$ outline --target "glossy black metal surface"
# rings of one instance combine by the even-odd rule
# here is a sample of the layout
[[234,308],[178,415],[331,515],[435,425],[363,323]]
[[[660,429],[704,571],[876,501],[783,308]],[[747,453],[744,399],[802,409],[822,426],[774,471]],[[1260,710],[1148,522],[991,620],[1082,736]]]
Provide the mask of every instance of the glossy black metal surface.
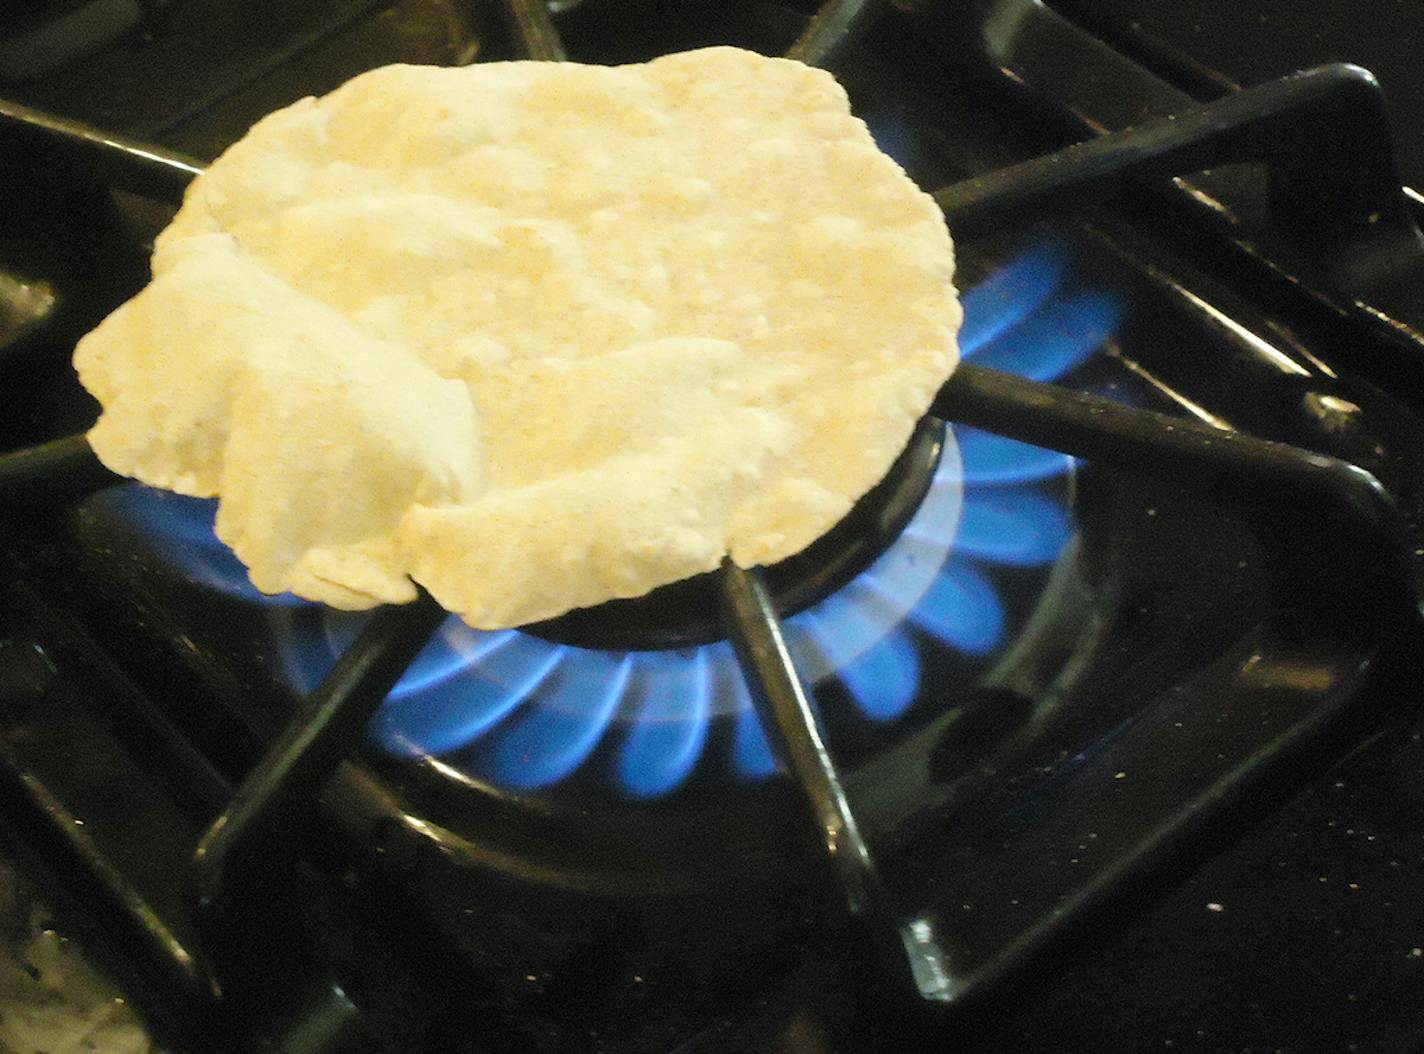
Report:
[[1302,577],[1286,586],[1292,602],[1310,599],[1337,610],[1346,628],[1353,622],[1363,633],[1372,634],[1376,617],[1386,625],[1405,626],[1417,621],[1424,593],[1405,523],[1392,497],[1366,471],[1346,462],[1187,420],[1128,410],[1109,400],[1080,394],[1066,400],[1020,379],[964,365],[937,396],[933,410],[951,420],[962,420],[1030,442],[1157,476],[1248,515],[1280,540],[1276,558]]
[[[1304,620],[1309,638],[1394,639],[1406,633],[1419,644],[1421,595],[1404,525],[1391,499],[1373,478],[1352,465],[1196,423],[1127,409],[1108,400],[1070,394],[968,365],[961,367],[935,400],[935,412],[1023,440],[1145,472],[1193,489],[1260,522],[1272,543],[1283,600]],[[1024,976],[1034,961],[1103,911],[1107,886],[1089,887],[972,972],[965,972],[944,949],[930,906],[915,912],[913,924],[897,922],[846,797],[842,778],[825,746],[819,722],[784,646],[769,595],[752,574],[728,564],[723,571],[723,595],[729,631],[776,728],[851,916],[874,918],[884,940],[893,927],[908,958],[907,969],[925,999],[940,1002],[987,998],[982,990]],[[1160,859],[1202,835],[1189,813],[1182,823],[1162,829],[1157,843],[1141,847],[1117,865],[1116,882],[1125,886],[1160,867]],[[1250,768],[1224,776],[1209,793],[1218,803],[1236,798]],[[1222,682],[1202,702],[1235,710],[1233,695],[1246,688]]]
[[503,0],[503,5],[524,57],[542,61],[562,61],[568,57],[554,25],[547,6],[542,0]]
[[[1066,1050],[1172,1050],[1200,1054],[1239,1050],[1398,1052],[1418,1050],[1424,1031],[1417,1001],[1424,923],[1415,893],[1424,874],[1417,820],[1424,797],[1424,742],[1417,727],[1391,727],[1332,769],[1302,796],[1240,838],[1111,943],[1053,984],[1037,1000],[996,1022],[975,1054],[1054,1054]],[[1111,993],[1110,1008],[1093,1001],[1099,993]]]
[[[1201,101],[1131,58],[1125,56],[1039,0],[984,0],[967,6],[925,4],[918,7],[925,30],[936,38],[944,53],[1035,98],[1043,113],[1052,110],[1068,121],[1067,134],[1099,136],[1196,110]],[[1417,266],[1381,283],[1371,282],[1372,264],[1352,279],[1353,260],[1329,260],[1325,269],[1300,226],[1275,227],[1263,221],[1281,197],[1251,169],[1227,169],[1179,176],[1177,201],[1196,223],[1223,232],[1230,243],[1266,269],[1259,281],[1283,281],[1291,290],[1306,289],[1332,311],[1353,314],[1370,325],[1382,345],[1383,371],[1414,370],[1424,350],[1424,285]],[[1393,142],[1392,131],[1379,100],[1361,100],[1372,115],[1361,125],[1348,112],[1326,105],[1323,120],[1304,129],[1314,149],[1333,149],[1335,143],[1358,143],[1360,134],[1376,144]],[[1295,177],[1298,184],[1333,178],[1328,165],[1317,168],[1309,159]],[[1366,178],[1375,183],[1388,170],[1399,187],[1392,161],[1378,163]],[[1315,226],[1321,216],[1307,214],[1307,231]],[[1167,219],[1158,225],[1165,232],[1180,226]],[[1385,275],[1394,266],[1387,253],[1383,257]],[[1342,99],[1360,90],[1358,86],[1341,90]],[[1327,229],[1340,220],[1325,212]],[[1343,221],[1358,230],[1358,215]],[[1360,278],[1369,289],[1351,287]],[[1160,211],[1150,206],[1142,216]]]
[[[1377,659],[1401,635],[1417,651],[1417,593],[1396,511],[1367,474],[1326,458],[970,367],[964,367],[937,401],[939,412],[1093,459],[1079,474],[1084,553],[1065,555],[1038,624],[1147,611],[1153,601],[1131,584],[1131,562],[1141,551],[1171,563],[1170,590],[1231,593],[1234,575],[1262,594],[1224,619],[1223,644],[1159,678],[1137,678],[1110,638],[1075,642],[1071,665],[1100,670],[1108,685],[1075,685],[1065,668],[1036,695],[1001,686],[970,704],[947,698],[944,718],[860,768],[841,773],[809,692],[777,644],[774,603],[745,579],[730,592],[748,666],[763,687],[817,828],[863,832],[897,877],[870,930],[845,929],[801,893],[797,868],[734,844],[763,878],[711,897],[702,883],[662,884],[654,860],[591,850],[588,872],[549,866],[534,833],[553,808],[511,796],[463,816],[431,815],[409,788],[361,763],[341,767],[324,794],[320,843],[304,847],[326,868],[371,891],[390,917],[365,919],[399,955],[425,961],[424,987],[449,992],[439,1012],[409,1004],[409,1049],[425,1049],[429,1019],[446,1015],[441,1037],[497,1049],[578,1050],[595,1041],[617,1051],[661,1050],[703,1030],[688,1049],[886,1049],[883,1033],[817,1028],[869,1009],[822,956],[842,965],[908,952],[918,988],[989,1000],[1063,950],[1082,951],[1094,921],[1132,909],[1150,880],[1173,879],[1237,826],[1288,791],[1382,716],[1359,706]],[[331,681],[324,697],[340,724],[334,747],[293,783],[307,756],[274,748],[256,777],[277,793],[250,811],[276,828],[285,858],[325,776],[354,740],[359,709],[374,700],[373,682],[353,673],[348,696]],[[361,1037],[343,981],[296,1000],[282,1049],[331,1049]],[[1122,728],[1100,727],[1093,752],[1049,780],[1024,775],[1074,737],[1063,728],[1105,712],[1121,714]],[[847,891],[864,890],[870,852],[859,838],[828,854]],[[613,841],[607,817],[591,807],[566,830],[566,840]],[[1081,873],[1058,872],[1045,861],[1092,837]],[[766,811],[747,813],[777,843],[783,803],[770,795]],[[1184,556],[1204,541],[1221,548],[1227,571]],[[64,767],[24,763],[11,769],[63,784]],[[1250,558],[1262,547],[1267,570],[1233,572],[1236,548]],[[87,854],[79,851],[102,885],[113,849]],[[930,906],[902,927],[890,902]],[[357,983],[365,1008],[400,999]],[[1168,477],[1175,487],[1132,481],[1122,468]],[[763,944],[774,944],[795,962],[766,967]],[[9,566],[23,568],[47,543],[33,541]],[[786,1018],[758,1034],[754,1025],[768,1007]],[[59,449],[61,465],[86,458],[73,440]],[[1245,524],[1213,534],[1221,510]],[[11,663],[24,686],[43,667]],[[1399,459],[1384,451],[1371,455],[1386,469],[1399,470]],[[1083,703],[1081,712],[1051,705],[1055,695]],[[900,879],[906,860],[929,876]],[[320,726],[293,724],[292,741]],[[759,950],[733,963],[730,948]],[[1309,559],[1291,557],[1303,537]],[[700,954],[689,931],[704,930]],[[1342,399],[1325,385],[1318,399]]]
[[49,112],[63,114],[119,134],[154,142],[209,160],[259,118],[306,95],[326,93],[359,71],[394,62],[458,65],[471,61],[485,47],[480,18],[495,11],[455,0],[323,0],[278,4],[255,0],[180,0],[137,5],[105,4],[109,9],[143,6],[138,23],[101,51],[65,63],[43,76],[12,79],[0,86],[0,96]]
[[1424,84],[1419,77],[1418,59],[1424,42],[1416,12],[1406,3],[1374,3],[1366,7],[1326,5],[1304,12],[1257,3],[1226,5],[1188,2],[1162,5],[1131,0],[1051,0],[1051,6],[1147,67],[1203,99],[1233,91],[1314,66],[1343,62],[1358,64],[1378,75],[1391,102],[1402,173],[1406,182],[1417,191],[1424,185],[1424,144],[1415,131],[1424,121]]
[[59,163],[83,167],[86,172],[116,187],[177,204],[188,184],[202,169],[201,162],[156,145],[101,131],[77,121],[42,112],[16,102],[0,100],[0,119],[13,149],[35,149],[38,144],[55,147]]
[[[201,1004],[207,997],[209,981],[197,935],[165,868],[182,868],[196,832],[193,813],[204,811],[198,800],[174,805],[172,791],[143,778],[133,753],[116,742],[112,728],[84,711],[74,674],[58,678],[52,664],[57,658],[69,665],[72,656],[60,651],[54,658],[31,639],[25,650],[38,657],[45,675],[11,687],[0,737],[0,771],[9,793],[26,796],[62,840],[74,875],[87,877],[78,894],[98,902],[122,922],[109,931],[113,937],[120,928],[132,962],[156,973],[158,990],[144,993],[159,1000]],[[76,756],[85,758],[84,772],[73,774],[67,771]]]
[[1343,292],[1363,301],[1394,284],[1424,279],[1424,239],[1402,192],[1381,92],[1372,75],[1358,67],[1341,65],[1308,71],[1163,118],[936,192],[936,199],[956,227],[970,232],[985,223],[1001,222],[1007,212],[1040,210],[1062,205],[1065,187],[1077,194],[1114,180],[1120,193],[1125,179],[1181,176],[1218,165],[1250,161],[1266,162],[1271,172],[1270,222],[1296,234],[1301,252]]
[[721,597],[726,624],[742,665],[749,671],[754,695],[804,797],[814,834],[810,848],[828,862],[850,934],[866,959],[859,965],[874,987],[892,1001],[907,1000],[913,992],[925,1000],[943,1004],[954,997],[944,953],[931,924],[923,915],[909,921],[898,917],[847,798],[842,777],[828,749],[823,728],[784,641],[773,600],[757,571],[739,568],[728,559],[721,570]]
[[825,67],[834,64],[838,54],[853,44],[883,7],[883,0],[828,0],[812,17],[806,29],[787,52],[786,56],[812,65]]
[[721,572],[723,615],[742,664],[752,672],[756,695],[780,732],[779,744],[806,795],[817,836],[812,844],[828,859],[845,897],[845,907],[853,916],[887,915],[881,881],[850,807],[799,674],[787,650],[771,595],[755,570],[746,570],[726,561]]
[[72,500],[116,481],[117,477],[101,465],[84,435],[74,435],[35,446],[0,455],[0,501],[34,503]]
[[3,789],[6,841],[11,852],[20,852],[59,911],[76,923],[72,936],[103,952],[131,998],[162,1019],[191,1024],[168,1031],[175,1041],[193,1039],[210,1025],[211,990],[199,939],[175,878],[184,872],[198,833],[230,790],[192,746],[162,733],[161,725],[130,722],[121,715],[146,706],[132,686],[112,679],[102,663],[37,613],[12,568],[2,578],[5,609],[4,688],[0,692],[0,785]]
[[339,763],[353,754],[369,717],[444,617],[444,613],[428,596],[411,605],[381,610],[309,701],[271,745],[196,847],[193,864],[196,902],[200,911],[219,920],[215,935],[256,926],[252,915],[272,892],[272,884],[287,881],[279,872],[298,857],[306,825],[312,822],[315,800]]
[[72,1036],[71,1020],[79,1017],[91,1022],[90,1040],[94,1049],[110,1054],[145,1054],[152,1049],[149,1031],[138,1008],[127,997],[122,983],[88,956],[79,953],[81,934],[57,921],[61,915],[48,884],[19,865],[0,844],[0,917],[6,921],[0,928],[0,1001],[7,1009],[0,1023],[0,1036],[11,1050],[53,1050]]
[[[293,1054],[375,1051],[382,1047],[337,979],[303,964],[303,947],[292,917],[306,910],[296,875],[314,824],[320,821],[318,797],[340,763],[354,753],[370,716],[446,615],[428,596],[410,605],[380,611],[310,700],[276,738],[198,842],[191,861],[193,903],[216,993],[239,1019],[250,1023],[253,1008],[268,1003],[255,1028],[264,1047]],[[293,1003],[288,1021],[270,1010]]]

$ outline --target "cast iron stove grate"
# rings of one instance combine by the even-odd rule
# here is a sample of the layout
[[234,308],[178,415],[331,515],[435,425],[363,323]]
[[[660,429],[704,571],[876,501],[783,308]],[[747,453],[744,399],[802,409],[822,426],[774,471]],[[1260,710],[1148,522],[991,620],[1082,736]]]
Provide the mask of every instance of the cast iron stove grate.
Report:
[[[1407,532],[1392,499],[1372,476],[1347,462],[965,364],[945,385],[930,411],[936,416],[1170,482],[1238,516],[1255,530],[1265,551],[1268,584],[1286,618],[1257,658],[1267,666],[1305,649],[1324,666],[1355,669],[1379,648],[1418,631],[1419,595]],[[807,854],[821,861],[841,919],[828,914],[824,926],[845,926],[898,1028],[929,1027],[1029,972],[1157,870],[1204,839],[1241,798],[1331,748],[1358,719],[1352,690],[1340,690],[1279,736],[1271,750],[1224,774],[1145,839],[1127,848],[1101,876],[1010,942],[961,966],[953,927],[925,907],[905,908],[886,892],[801,677],[782,639],[779,607],[760,572],[728,564],[715,579],[723,619],[765,722],[801,796]],[[1397,187],[1376,87],[1361,70],[1339,67],[1318,70],[935,192],[956,233],[1131,179],[1180,175],[1214,164],[1265,157],[1273,166],[1273,206],[1290,225],[1310,218],[1316,267],[1361,305],[1420,268],[1424,246]],[[251,1028],[256,1006],[306,971],[273,903],[296,896],[303,838],[319,793],[356,748],[369,717],[446,616],[427,596],[409,606],[380,611],[265,753],[193,852],[191,905],[199,936],[194,947],[162,931],[161,919],[136,920],[218,1006]],[[178,195],[201,166],[160,148],[125,140],[15,105],[0,104],[6,120],[100,172],[111,184],[161,198]],[[112,482],[80,434],[0,458],[0,493],[25,513],[70,502]],[[324,1050],[378,1043],[380,1011],[354,1005],[337,979],[324,976],[279,1000],[293,1017],[268,1037],[281,1049]],[[791,53],[808,62],[827,62],[870,22],[874,4],[831,0],[814,19]],[[1337,179],[1322,183],[1303,170],[1302,136],[1322,117],[1357,122],[1369,153],[1340,152]],[[559,36],[540,0],[507,0],[509,18],[529,57],[563,59]],[[1245,674],[1191,685],[1201,706],[1262,690]],[[123,899],[124,879],[81,844],[100,881]]]

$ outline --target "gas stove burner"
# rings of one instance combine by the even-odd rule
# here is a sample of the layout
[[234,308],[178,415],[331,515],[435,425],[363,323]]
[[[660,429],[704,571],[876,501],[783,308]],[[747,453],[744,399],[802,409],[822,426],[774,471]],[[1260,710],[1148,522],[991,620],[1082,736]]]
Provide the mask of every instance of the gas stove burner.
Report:
[[[476,790],[540,791],[572,778],[636,799],[663,797],[685,786],[714,743],[723,765],[701,766],[706,779],[718,768],[740,780],[764,780],[777,766],[730,644],[714,631],[715,604],[704,583],[692,579],[638,601],[614,602],[522,630],[479,632],[451,618],[408,670],[370,724],[369,745],[379,756],[431,764],[443,780]],[[1032,597],[1072,531],[1066,509],[1070,458],[970,428],[927,422],[887,483],[888,498],[864,502],[844,528],[768,575],[784,606],[787,643],[808,682],[845,700],[846,710],[872,725],[899,721],[920,697],[924,656],[939,650],[982,665],[1011,638],[1018,620],[1003,600],[1004,578],[1027,572],[1034,581],[1013,587]],[[1072,370],[1106,341],[1120,321],[1115,299],[1069,283],[1069,250],[1051,242],[1022,252],[966,294],[961,346],[966,362],[989,362],[1034,379],[1052,379]],[[213,504],[128,485],[99,496],[144,533],[153,547],[194,583],[265,610],[294,688],[310,692],[355,639],[370,616],[334,611],[289,596],[265,597],[253,590],[240,564],[212,535]]]

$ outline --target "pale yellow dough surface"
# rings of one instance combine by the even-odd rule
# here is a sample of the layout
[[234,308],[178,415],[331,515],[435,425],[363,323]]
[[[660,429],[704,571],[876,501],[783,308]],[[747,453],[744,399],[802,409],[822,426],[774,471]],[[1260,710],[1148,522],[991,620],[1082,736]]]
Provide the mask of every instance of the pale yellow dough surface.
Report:
[[354,609],[413,599],[412,578],[477,629],[519,625],[714,569],[725,553],[746,567],[792,556],[834,525],[886,471],[957,360],[952,245],[938,209],[873,142],[831,75],[793,62],[717,47],[617,68],[514,62],[455,68],[388,66],[266,117],[195,181],[176,220],[157,240],[151,284],[79,343],[74,365],[104,410],[89,439],[107,466],[155,486],[220,499],[217,533],[249,568],[255,586]]

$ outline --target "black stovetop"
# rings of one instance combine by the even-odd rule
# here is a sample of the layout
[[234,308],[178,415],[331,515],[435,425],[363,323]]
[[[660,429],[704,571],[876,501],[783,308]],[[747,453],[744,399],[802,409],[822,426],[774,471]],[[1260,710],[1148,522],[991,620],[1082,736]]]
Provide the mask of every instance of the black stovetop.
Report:
[[[1300,520],[1225,514],[1195,486],[1005,440],[957,423],[944,431],[921,512],[870,569],[786,624],[793,657],[812,687],[853,805],[894,895],[948,935],[952,974],[990,977],[972,1010],[887,1041],[857,993],[855,934],[830,922],[798,839],[791,791],[726,643],[652,652],[583,647],[567,625],[485,636],[448,624],[375,718],[360,767],[326,790],[334,837],[312,837],[310,854],[351,889],[378,888],[399,907],[354,906],[327,943],[341,946],[362,911],[396,951],[363,958],[364,969],[400,971],[434,933],[435,968],[469,986],[467,998],[417,969],[419,1033],[467,1050],[857,1050],[960,1041],[980,1050],[1399,1050],[1424,1031],[1424,906],[1408,893],[1424,873],[1424,828],[1416,829],[1424,753],[1407,723],[1417,701],[1418,655],[1349,628],[1375,621],[1311,591],[1317,571],[1276,551],[1317,536]],[[163,922],[184,915],[164,860],[178,860],[305,693],[314,690],[367,622],[286,601],[259,603],[210,532],[212,508],[121,484],[25,526],[7,551],[12,710],[0,724],[6,764],[21,785],[71,778],[81,809],[60,812],[104,829]],[[1221,237],[1170,195],[1132,190],[1116,200],[960,239],[966,360],[1183,422],[1242,431],[1343,458],[1378,474],[1413,521],[1424,496],[1411,331],[1259,265],[1256,232]],[[518,53],[490,9],[441,0],[274,5],[175,0],[141,6],[96,36],[92,56],[15,76],[0,94],[207,159],[264,111],[384,61],[463,62]],[[951,5],[905,4],[834,64],[879,140],[924,187],[941,186],[1059,146],[1080,122],[1102,131],[1132,109],[1097,58],[1054,48],[1076,30],[1036,3],[1004,0],[974,16],[999,64],[985,66]],[[7,268],[52,282],[59,308],[1,360],[12,380],[5,449],[51,439],[87,424],[93,408],[74,388],[64,345],[143,279],[143,245],[165,208],[127,194],[96,207],[91,189],[58,182],[25,190],[26,212],[6,238]],[[721,40],[783,51],[805,23],[791,7],[585,2],[558,16],[572,58],[616,62]],[[1205,97],[1291,69],[1295,34],[1282,32],[1269,63],[1236,65],[1191,41],[1228,39],[1118,8],[1064,3],[1060,8],[1150,67],[1172,91]],[[146,748],[124,715],[152,712],[193,757],[191,773],[162,775],[178,807],[148,789],[108,801],[124,758]],[[658,712],[658,690],[703,697],[695,723]],[[61,913],[103,946],[105,924],[57,889]],[[1353,58],[1353,24],[1304,57]],[[1412,106],[1420,79],[1392,65],[1377,71]],[[16,150],[3,164],[31,184],[46,162]],[[46,15],[22,12],[0,34],[40,33]],[[1241,185],[1207,181],[1235,211]],[[1056,933],[1056,919],[1081,917],[1092,930]],[[139,978],[162,1023],[174,1011]],[[391,996],[357,978],[352,990],[378,1002]],[[1366,735],[1366,743],[1321,777],[1325,764]],[[1344,561],[1331,535],[1315,560]],[[621,696],[587,689],[613,676]],[[1142,115],[1178,96],[1143,98]],[[22,859],[43,835],[15,840]]]

